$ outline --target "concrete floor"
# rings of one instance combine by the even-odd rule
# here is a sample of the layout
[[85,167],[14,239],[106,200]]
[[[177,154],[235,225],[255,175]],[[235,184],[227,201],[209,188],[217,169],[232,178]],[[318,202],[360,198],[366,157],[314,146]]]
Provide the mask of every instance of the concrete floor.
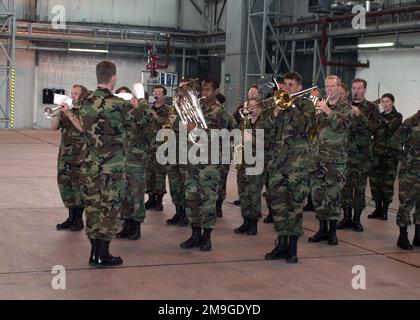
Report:
[[[305,235],[299,240],[299,254],[300,262],[296,265],[290,265],[281,260],[265,261],[264,254],[273,248],[275,236],[272,225],[260,224],[259,234],[254,237],[235,235],[232,230],[241,223],[239,209],[231,203],[237,198],[235,170],[229,174],[227,200],[224,205],[224,218],[218,219],[213,238],[213,251],[205,253],[195,250],[181,250],[178,244],[190,235],[189,228],[167,226],[164,221],[174,214],[169,195],[164,198],[165,212],[161,213],[149,211],[142,229],[142,239],[138,241],[114,241],[111,246],[112,253],[124,257],[124,263],[121,267],[106,269],[91,269],[87,263],[90,245],[83,232],[77,233],[55,230],[55,224],[65,219],[67,212],[61,201],[56,182],[56,160],[58,149],[59,133],[49,131],[5,131],[0,132],[0,299],[420,299],[420,248],[408,253],[396,247],[397,229],[395,224],[396,200],[391,206],[390,218],[387,222],[367,220],[365,213],[362,220],[366,232],[339,231],[340,246],[332,247],[325,244],[309,244],[306,239],[318,228],[313,212],[305,214],[304,221]],[[53,290],[51,283],[56,275],[51,272],[54,265],[63,265],[66,270],[66,290]],[[355,290],[352,286],[352,267],[362,265],[366,271],[366,290]],[[374,210],[369,202],[368,212]],[[410,238],[414,235],[411,227]]]

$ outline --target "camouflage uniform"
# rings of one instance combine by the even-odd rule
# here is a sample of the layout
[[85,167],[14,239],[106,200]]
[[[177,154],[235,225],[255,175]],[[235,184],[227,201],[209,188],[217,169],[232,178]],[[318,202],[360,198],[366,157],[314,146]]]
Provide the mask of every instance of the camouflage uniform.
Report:
[[310,150],[309,132],[312,127],[315,115],[314,112],[315,109],[311,101],[300,99],[296,99],[294,107],[284,110],[280,110],[276,118],[273,118],[273,134],[271,140],[271,150],[270,159],[268,167],[269,177],[269,192],[271,199],[275,229],[279,237],[284,237],[299,236],[303,235],[302,223],[303,219],[303,208],[310,191],[310,170],[314,165]]
[[211,152],[210,146],[211,142],[211,129],[220,129],[227,128],[231,120],[229,113],[218,103],[209,108],[203,106],[202,110],[208,127],[207,131],[209,140],[208,146],[209,150],[209,164],[193,164],[189,163],[187,166],[185,185],[186,191],[186,212],[192,227],[201,227],[204,229],[212,229],[216,220],[216,211],[215,207],[218,196],[221,174],[221,164],[211,164],[210,156]]
[[350,132],[348,140],[348,156],[346,168],[346,183],[342,192],[342,204],[343,208],[354,208],[355,212],[364,210],[366,206],[365,195],[366,191],[367,179],[369,174],[371,155],[371,131],[370,131],[367,117],[362,113],[358,116],[352,115],[350,123]]
[[[253,139],[253,153],[264,151],[264,170],[261,174],[255,175],[246,175],[246,167],[254,167],[254,164],[247,164],[245,163],[239,167],[237,174],[237,179],[238,191],[240,199],[241,214],[243,218],[247,218],[253,220],[258,220],[261,213],[261,192],[266,180],[266,167],[268,156],[268,152],[270,144],[270,139],[265,135],[270,133],[270,130],[265,130],[269,122],[269,120],[262,114],[253,125],[251,122],[250,128],[245,129],[252,129]],[[256,150],[256,129],[263,129],[265,134],[264,139],[264,150]]]
[[105,241],[110,241],[116,234],[118,227],[118,217],[121,212],[126,190],[126,129],[134,119],[141,119],[145,110],[132,108],[130,104],[122,99],[116,97],[107,89],[98,88],[95,92],[91,93],[83,102],[80,111],[81,124],[84,131],[84,144],[81,156],[81,180],[84,191],[86,222],[86,233],[89,238]]
[[[75,127],[67,117],[62,114],[61,113],[59,123],[59,129],[61,126],[61,138],[58,155],[57,180],[61,197],[66,208],[74,208],[83,207],[80,180],[80,154],[84,143],[82,134]],[[74,107],[71,112],[77,116],[79,115],[79,107]]]
[[144,222],[145,216],[144,198],[146,185],[146,166],[147,160],[151,152],[153,140],[155,139],[155,133],[153,129],[153,113],[148,105],[146,104],[139,107],[145,109],[145,115],[139,120],[131,121],[127,129],[127,171],[126,175],[127,181],[126,197],[124,202],[122,214],[122,219],[126,220],[131,219],[140,223]]
[[394,184],[397,174],[398,160],[391,153],[389,149],[389,143],[392,136],[401,125],[402,121],[402,115],[396,111],[395,106],[389,114],[382,112],[381,116],[383,120],[382,125],[377,128],[374,133],[373,144],[373,157],[371,173],[369,179],[371,190],[373,201],[383,201],[391,202],[394,194]]
[[[167,193],[166,188],[166,181],[167,167],[158,163],[156,159],[156,151],[160,145],[160,143],[154,142],[154,147],[153,152],[150,153],[146,175],[146,192],[149,194],[153,194],[162,195]],[[155,135],[161,129],[164,124],[168,122],[171,107],[165,104],[158,108],[153,105],[153,110],[157,116],[155,128]]]
[[316,170],[311,173],[311,185],[312,199],[317,217],[321,221],[337,221],[340,215],[341,199],[342,190],[345,184],[345,173],[347,158],[347,146],[349,133],[350,121],[352,112],[350,106],[346,103],[340,100],[335,106],[329,106],[332,110],[332,114],[328,115],[322,112],[315,116],[315,134],[313,144],[313,152],[315,159],[315,166]]
[[[411,225],[410,212],[415,205],[415,211],[413,217],[413,223],[420,226],[420,138],[420,109],[416,114],[404,121],[401,127],[397,130],[392,138],[392,145],[394,149],[399,148],[398,158],[401,160],[401,164],[399,174],[399,198],[400,204],[397,216],[397,225],[404,227]],[[416,236],[419,237],[418,233],[416,229]]]

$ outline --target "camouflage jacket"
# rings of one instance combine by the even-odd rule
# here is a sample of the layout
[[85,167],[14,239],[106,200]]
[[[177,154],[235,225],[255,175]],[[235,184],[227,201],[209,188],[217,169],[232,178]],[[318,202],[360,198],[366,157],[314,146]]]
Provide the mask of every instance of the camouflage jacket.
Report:
[[[67,117],[61,112],[58,129],[61,129],[61,138],[58,157],[58,161],[61,162],[62,161],[72,165],[79,165],[81,152],[84,142],[82,133],[72,124],[68,117]],[[72,113],[79,117],[79,106],[73,106]]]
[[[236,122],[232,115],[225,110],[223,106],[217,102],[211,107],[202,106],[203,115],[205,119],[207,126],[206,132],[208,136],[208,162],[209,164],[217,160],[211,159],[211,149],[212,139],[211,129],[226,129],[231,130],[237,126]],[[219,140],[219,159],[218,163],[221,164],[222,148],[221,137]],[[193,144],[191,142],[189,139],[188,143],[189,147]],[[200,145],[200,142],[197,144]]]
[[[156,137],[157,132],[166,124],[169,123],[169,118],[171,111],[171,106],[165,104],[158,108],[156,108],[154,104],[151,108],[152,112],[153,110],[154,118],[154,123],[153,121],[154,129],[154,133]],[[163,143],[161,142],[158,143],[154,138],[153,145],[155,149],[154,152],[156,152],[156,149]]]
[[101,173],[107,174],[118,173],[124,173],[126,169],[127,128],[130,126],[132,121],[141,119],[144,115],[144,109],[140,108],[136,109],[132,107],[130,103],[120,98],[113,96],[112,92],[107,89],[98,88],[83,101],[80,110],[80,119],[83,130],[84,144],[81,157],[83,166],[87,172],[85,173],[95,175]]
[[353,164],[357,164],[362,165],[368,167],[370,163],[370,159],[372,158],[372,143],[371,132],[369,128],[368,118],[361,112],[359,116],[352,114],[350,118],[350,127],[348,141],[348,161]]
[[384,155],[390,155],[389,145],[391,137],[395,132],[402,124],[402,115],[393,107],[392,111],[388,115],[383,112],[380,115],[383,120],[382,125],[376,128],[374,132],[373,139],[373,155],[376,157]]
[[390,143],[392,150],[397,158],[402,162],[401,168],[405,168],[413,170],[420,172],[420,110],[418,110],[416,114],[410,117],[403,122],[402,126],[399,127],[392,137]]
[[313,152],[316,162],[345,164],[347,160],[347,148],[350,124],[352,113],[350,105],[340,100],[336,103],[337,104],[329,107],[332,109],[332,113],[328,115],[322,112],[315,115],[315,134],[313,142]]
[[313,157],[311,153],[310,134],[311,130],[314,126],[315,114],[315,109],[311,101],[298,98],[295,101],[294,106],[278,112],[277,117],[271,116],[271,125],[268,125],[266,130],[271,130],[272,133],[267,135],[270,140],[270,149],[268,170],[287,170],[296,171],[308,170],[313,167]]
[[374,131],[378,125],[379,108],[378,105],[365,99],[363,101],[358,103],[352,102],[351,101],[351,105],[356,106],[360,109],[360,111],[364,114],[368,121],[368,127],[372,135]]
[[139,119],[135,119],[134,121],[130,121],[127,130],[127,160],[131,163],[141,161],[146,161],[153,150],[153,143],[155,139],[155,133],[154,128],[156,125],[156,120],[153,112],[151,108],[148,104],[144,104],[139,107],[144,109],[144,116]]

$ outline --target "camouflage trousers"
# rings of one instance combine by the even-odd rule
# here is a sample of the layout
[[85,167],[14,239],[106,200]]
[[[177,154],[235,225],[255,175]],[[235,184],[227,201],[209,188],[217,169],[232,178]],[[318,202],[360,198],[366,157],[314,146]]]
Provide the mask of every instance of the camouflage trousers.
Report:
[[188,165],[187,167],[185,184],[186,194],[186,213],[192,227],[199,226],[210,229],[214,226],[216,219],[216,202],[218,198],[218,195],[221,173],[220,165],[207,164],[209,165]]
[[385,200],[391,202],[394,195],[394,184],[396,179],[398,164],[398,160],[393,158],[385,157],[381,157],[374,160],[374,165],[371,170],[370,174],[369,179],[372,197],[374,201],[378,201]]
[[219,189],[218,200],[219,202],[223,202],[226,198],[226,192],[227,180],[230,168],[230,164],[225,164],[221,165],[221,176]]
[[288,170],[273,170],[270,172],[269,191],[271,198],[271,204],[273,212],[273,216],[274,226],[278,236],[300,236],[304,233],[302,228],[303,218],[303,210],[305,203],[310,191],[310,178],[309,173],[306,168],[302,169]]
[[63,202],[66,208],[70,208],[79,207],[83,207],[82,194],[80,180],[80,171],[81,173],[80,165],[67,162],[63,161],[59,161],[57,171],[57,180],[60,193]]
[[86,226],[85,230],[89,239],[99,239],[107,241],[111,241],[117,232],[119,227],[119,219],[123,206],[123,202],[125,198],[126,186],[126,177],[125,173],[99,174],[85,174],[82,169],[81,181],[82,181],[85,204]]
[[406,226],[411,225],[410,212],[415,206],[415,210],[413,216],[413,224],[420,224],[420,186],[419,182],[420,178],[420,168],[411,169],[405,168],[401,168],[399,174],[399,199],[400,203],[397,215],[397,225],[402,226]]
[[146,193],[151,194],[167,194],[166,188],[166,184],[167,166],[159,164],[156,159],[156,153],[152,153],[154,154],[147,160],[148,164],[146,174]]
[[172,203],[176,206],[181,206],[185,207],[185,183],[186,169],[185,165],[169,165],[167,170],[168,174],[169,186]]
[[130,219],[140,223],[144,222],[145,216],[145,205],[144,200],[146,181],[146,174],[144,162],[139,161],[134,164],[128,163],[126,176],[127,182],[127,187],[121,216],[123,220]]
[[237,179],[238,191],[241,203],[240,202],[241,213],[242,217],[251,219],[258,220],[259,216],[261,212],[261,197],[262,189],[264,185],[266,176],[265,173],[258,175],[246,175],[245,168],[240,168],[237,173]]
[[266,179],[265,182],[265,190],[263,194],[263,195],[265,198],[267,207],[269,208],[271,204],[271,199],[269,191],[269,175],[267,174],[265,174]]
[[346,171],[346,182],[342,192],[342,207],[351,207],[357,210],[364,210],[366,206],[366,188],[369,171],[365,164],[361,163],[356,164],[347,162]]
[[341,195],[346,181],[345,174],[346,166],[345,162],[341,163],[328,163],[322,162],[316,164],[317,171],[311,172],[311,193],[313,205],[315,209],[317,218],[320,220],[325,220],[330,221],[335,220],[339,220],[341,211]]

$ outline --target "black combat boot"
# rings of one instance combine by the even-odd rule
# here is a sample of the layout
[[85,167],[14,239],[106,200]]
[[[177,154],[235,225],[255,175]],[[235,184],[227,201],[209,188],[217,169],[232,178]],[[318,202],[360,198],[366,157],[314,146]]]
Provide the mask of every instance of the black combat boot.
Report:
[[223,201],[219,200],[217,200],[216,205],[216,217],[223,217],[222,207]]
[[408,226],[400,226],[399,229],[400,229],[400,233],[398,238],[397,245],[400,248],[406,250],[413,250],[413,246],[410,243],[408,238],[407,227]]
[[328,244],[331,245],[338,245],[338,239],[336,233],[336,229],[337,221],[335,220],[331,221],[329,221],[329,233]]
[[276,259],[285,258],[287,257],[288,249],[288,237],[286,236],[281,236],[276,239],[276,240],[274,249],[270,252],[265,255],[265,259],[268,260],[272,260]]
[[201,246],[202,238],[202,228],[198,226],[199,227],[192,227],[192,234],[190,238],[180,244],[180,247],[184,249],[190,249],[195,247],[199,247]]
[[203,231],[202,241],[201,243],[200,250],[203,251],[211,251],[212,247],[211,240],[211,235],[212,229],[208,228],[204,228]]
[[162,201],[164,194],[160,194],[156,195],[156,200],[155,211],[163,211],[163,206]]
[[308,241],[312,243],[319,242],[324,240],[328,240],[329,238],[328,225],[328,221],[324,220],[320,220],[319,223],[320,227],[316,234],[309,238]]
[[[353,230],[357,232],[361,232],[364,230],[363,226],[362,226],[360,221],[361,219],[361,215],[363,210],[361,209],[356,209],[354,210],[353,225]],[[338,225],[337,228],[338,230]]]
[[417,246],[420,247],[420,224],[416,224],[415,227],[415,234],[413,240],[413,246]]
[[257,227],[258,223],[258,219],[248,219],[248,222],[249,226],[247,232],[246,230],[247,235],[256,235],[258,231]]
[[123,224],[122,226],[122,230],[118,233],[116,234],[116,238],[119,239],[124,239],[128,237],[130,233],[133,220],[131,219],[126,219]]
[[149,197],[147,202],[145,204],[145,209],[151,209],[155,208],[156,204],[156,194],[150,193],[149,192]]
[[267,224],[269,223],[273,223],[273,211],[270,205],[269,208],[269,213],[265,219],[262,221]]
[[137,221],[132,220],[130,232],[127,238],[130,240],[136,240],[140,239],[141,235],[141,223]]
[[368,215],[368,218],[371,219],[379,218],[382,214],[382,200],[375,200],[375,209],[372,213]]
[[74,219],[74,208],[68,208],[69,216],[64,222],[56,225],[56,229],[59,230],[63,230],[68,229],[72,226]]
[[74,213],[74,220],[72,226],[70,227],[70,231],[76,231],[74,232],[80,231],[84,229],[83,215],[84,209],[83,207],[77,207],[73,209]]
[[352,208],[351,206],[347,206],[343,208],[343,218],[337,225],[337,229],[344,229],[351,228],[353,227],[352,216]]
[[234,233],[236,233],[240,234],[244,233],[248,230],[249,226],[249,219],[245,217],[243,219],[243,224],[237,228],[235,230],[234,228]]
[[89,263],[90,265],[94,264],[94,260],[96,259],[96,255],[97,245],[96,239],[90,239],[91,246],[91,250],[90,254]]
[[241,202],[240,199],[235,200],[233,203],[235,206],[240,206]]
[[380,220],[384,220],[382,221],[388,220],[388,209],[390,202],[391,201],[385,200],[384,199],[381,213]]
[[288,249],[287,260],[285,260],[289,263],[297,263],[298,261],[297,252],[297,248],[298,236],[290,236],[289,239],[289,244]]
[[314,211],[314,209],[311,196],[310,193],[307,199],[307,203],[303,209],[305,211]]
[[119,265],[123,263],[123,260],[119,257],[115,257],[110,254],[109,249],[110,241],[101,240],[97,239],[96,242],[96,253],[93,260],[93,265],[96,266],[114,266]]
[[179,226],[188,226],[189,224],[189,220],[186,214],[186,209],[185,207],[181,207],[181,217],[178,223]]
[[179,222],[182,215],[182,207],[177,205],[176,206],[176,211],[175,215],[171,218],[165,221],[169,225],[175,225]]

